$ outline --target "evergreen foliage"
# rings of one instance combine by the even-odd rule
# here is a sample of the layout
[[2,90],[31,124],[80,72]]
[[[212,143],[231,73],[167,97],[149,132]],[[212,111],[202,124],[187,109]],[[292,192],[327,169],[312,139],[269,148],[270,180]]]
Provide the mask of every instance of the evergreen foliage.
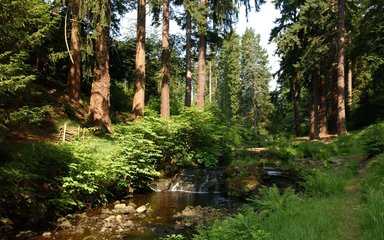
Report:
[[234,120],[239,118],[240,105],[241,93],[240,70],[240,41],[239,36],[232,31],[224,42],[220,55],[220,59],[219,64],[221,70],[220,79],[221,79],[219,87],[220,93],[219,105],[225,115],[230,119]]
[[269,119],[270,115],[273,111],[273,106],[270,101],[269,92],[269,82],[272,77],[268,67],[268,58],[266,50],[261,48],[260,43],[260,36],[255,34],[254,29],[247,29],[242,37],[241,42],[241,101],[240,113],[243,124],[247,127],[253,126],[255,134],[261,133],[262,134],[266,134],[267,127],[270,122]]

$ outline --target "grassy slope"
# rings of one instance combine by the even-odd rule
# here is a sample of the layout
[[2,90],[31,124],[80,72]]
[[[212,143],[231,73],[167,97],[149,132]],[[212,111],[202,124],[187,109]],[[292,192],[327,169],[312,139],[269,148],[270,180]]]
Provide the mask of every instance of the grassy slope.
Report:
[[[293,198],[286,194],[274,196],[262,195],[256,199],[255,203],[251,203],[249,207],[256,203],[256,213],[252,211],[243,213],[246,220],[248,215],[254,216],[250,222],[229,220],[235,224],[257,226],[258,230],[269,235],[265,238],[261,237],[255,232],[244,238],[235,238],[239,240],[243,239],[304,240],[384,240],[384,234],[384,123],[380,123],[364,130],[339,139],[330,144],[324,144],[317,142],[306,142],[295,145],[280,139],[275,146],[271,145],[272,156],[288,166],[310,172],[303,180],[306,191]],[[241,175],[250,176],[247,170],[261,164],[265,164],[264,159],[248,159],[244,161],[237,161],[238,166],[235,168],[241,170]],[[221,223],[216,223],[210,231],[201,232],[195,239],[202,239],[215,233],[219,237],[218,233],[227,234],[220,230]],[[263,201],[264,205],[257,205],[257,200]],[[226,239],[226,236],[208,239]],[[268,215],[261,214],[268,209]],[[368,155],[369,161],[365,160]]]

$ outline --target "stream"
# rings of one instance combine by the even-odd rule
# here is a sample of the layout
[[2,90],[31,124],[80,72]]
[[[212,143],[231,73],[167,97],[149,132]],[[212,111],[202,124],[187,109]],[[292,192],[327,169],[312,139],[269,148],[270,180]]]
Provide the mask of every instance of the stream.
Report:
[[69,215],[58,219],[57,224],[57,228],[32,238],[34,240],[42,240],[53,239],[58,240],[109,239],[158,239],[169,234],[176,234],[181,233],[190,238],[194,232],[195,227],[199,224],[207,225],[217,219],[227,216],[235,211],[238,205],[238,202],[228,198],[223,194],[223,188],[225,181],[222,173],[218,170],[210,171],[198,169],[190,169],[181,171],[176,180],[162,182],[156,192],[152,192],[144,194],[135,194],[133,198],[121,200],[102,207],[89,209],[81,213]]

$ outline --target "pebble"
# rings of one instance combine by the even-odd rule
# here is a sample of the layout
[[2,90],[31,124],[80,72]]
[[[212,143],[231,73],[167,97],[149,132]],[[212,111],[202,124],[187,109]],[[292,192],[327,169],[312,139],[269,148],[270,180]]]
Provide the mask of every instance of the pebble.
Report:
[[52,233],[50,232],[45,232],[41,235],[45,238],[47,238],[51,237]]
[[143,205],[139,207],[136,209],[137,214],[138,213],[142,213],[146,211],[147,209],[146,205]]
[[123,209],[127,207],[126,204],[122,203],[122,205],[120,202],[119,204],[116,204],[114,205],[114,209]]

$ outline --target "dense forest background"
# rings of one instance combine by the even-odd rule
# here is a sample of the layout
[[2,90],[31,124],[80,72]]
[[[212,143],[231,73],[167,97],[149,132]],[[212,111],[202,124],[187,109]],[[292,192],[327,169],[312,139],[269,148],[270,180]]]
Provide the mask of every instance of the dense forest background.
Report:
[[[330,133],[338,133],[340,121],[345,121],[349,129],[357,129],[382,119],[383,62],[382,57],[382,4],[376,1],[346,2],[327,1],[320,3],[309,1],[274,1],[275,6],[282,12],[271,34],[271,40],[278,44],[277,54],[281,57],[281,65],[278,73],[270,73],[266,52],[260,46],[259,36],[252,29],[248,29],[243,36],[238,36],[232,28],[240,5],[246,5],[246,11],[251,11],[249,1],[173,2],[149,1],[145,13],[153,15],[154,25],[162,25],[162,37],[155,34],[145,34],[145,18],[138,16],[137,27],[137,38],[118,38],[119,18],[124,14],[146,3],[131,1],[100,1],[94,2],[80,1],[56,2],[32,1],[6,2],[2,3],[1,72],[1,128],[3,138],[14,128],[43,122],[55,107],[64,107],[52,103],[51,99],[65,99],[73,105],[62,110],[66,116],[75,114],[83,103],[83,115],[79,120],[101,127],[112,133],[111,122],[120,122],[123,113],[133,113],[127,119],[133,119],[144,114],[144,104],[148,115],[160,114],[164,118],[180,114],[184,106],[196,105],[198,109],[203,109],[206,105],[218,107],[226,120],[254,129],[254,133],[294,133],[298,136],[309,133],[312,139]],[[169,18],[176,20],[187,34],[169,36]],[[267,86],[273,74],[278,80],[278,88],[270,93]],[[256,2],[256,11],[261,2]],[[344,127],[340,135],[348,128]],[[166,8],[170,3],[173,8]]]
[[[331,166],[330,155],[364,154],[369,159],[383,152],[384,85],[384,0],[293,0],[272,0],[281,14],[269,38],[277,44],[276,54],[281,58],[279,71],[270,71],[266,50],[261,47],[257,29],[248,28],[241,36],[233,29],[240,7],[245,7],[247,13],[258,10],[265,1],[256,0],[251,4],[249,0],[137,0],[67,0],[63,1],[33,0],[2,0],[0,4],[0,204],[0,230],[4,232],[33,228],[40,223],[62,214],[89,206],[99,205],[126,195],[128,190],[142,191],[148,189],[152,180],[160,176],[173,176],[183,167],[226,167],[233,163],[246,167],[233,167],[234,171],[247,171],[250,160],[241,155],[249,147],[270,147],[269,158],[256,159],[258,167],[277,159],[273,164],[280,166],[285,164],[295,170],[299,169],[297,159],[321,159],[323,166]],[[137,10],[136,36],[119,36],[120,17],[133,10]],[[338,142],[328,145],[319,143],[298,145],[292,141],[292,137],[309,136],[309,140],[325,140],[335,137],[341,137]],[[146,24],[146,15],[152,15],[154,26],[161,27],[161,35],[151,32]],[[170,20],[176,21],[184,33],[169,35]],[[272,91],[267,87],[273,76],[277,81],[277,88]],[[373,124],[377,125],[355,134],[355,132]],[[319,174],[318,178],[328,179],[328,175]]]

